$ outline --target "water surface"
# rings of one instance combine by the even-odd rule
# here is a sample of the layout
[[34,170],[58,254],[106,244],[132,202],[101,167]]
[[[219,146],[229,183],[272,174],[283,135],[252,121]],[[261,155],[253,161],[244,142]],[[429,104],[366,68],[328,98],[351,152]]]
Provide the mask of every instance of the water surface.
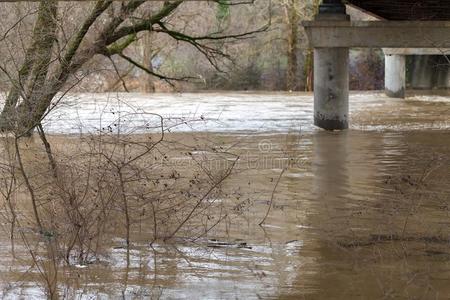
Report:
[[[95,133],[114,125],[120,115],[137,111],[158,114],[168,119],[166,126],[187,122],[172,129],[167,139],[191,141],[198,136],[228,148],[241,157],[234,174],[224,184],[230,198],[222,200],[241,204],[242,213],[237,213],[199,239],[178,239],[169,243],[148,244],[137,239],[132,248],[130,265],[126,265],[126,254],[120,234],[112,243],[109,255],[96,264],[66,267],[60,286],[68,298],[187,299],[450,299],[450,121],[450,98],[443,96],[414,96],[405,100],[389,99],[378,93],[356,93],[351,96],[352,129],[342,132],[325,132],[312,126],[312,94],[244,93],[212,94],[102,95],[86,94],[70,96],[62,106],[50,114],[45,126],[58,144],[66,138],[60,134]],[[29,268],[27,259],[11,259],[8,237],[3,235],[0,249],[3,296],[7,298],[39,298],[43,296],[37,271]],[[157,129],[158,115],[133,119],[121,127],[134,133]],[[263,227],[258,225],[271,206]],[[276,183],[284,168],[284,172],[272,197]]]

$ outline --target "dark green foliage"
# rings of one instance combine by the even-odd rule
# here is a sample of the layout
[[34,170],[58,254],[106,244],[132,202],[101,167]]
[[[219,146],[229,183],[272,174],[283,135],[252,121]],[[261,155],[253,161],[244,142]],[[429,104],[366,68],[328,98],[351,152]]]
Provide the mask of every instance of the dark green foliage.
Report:
[[216,15],[217,20],[220,22],[222,22],[228,18],[229,18],[230,14],[230,0],[218,0],[218,5]]

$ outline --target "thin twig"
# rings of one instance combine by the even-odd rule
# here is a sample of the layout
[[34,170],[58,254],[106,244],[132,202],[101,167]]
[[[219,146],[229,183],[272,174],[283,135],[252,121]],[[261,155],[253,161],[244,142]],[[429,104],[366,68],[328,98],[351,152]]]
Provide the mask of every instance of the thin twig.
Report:
[[268,216],[272,206],[274,198],[275,193],[281,179],[283,175],[286,170],[286,168],[284,168],[280,173],[273,190],[272,191],[271,198],[269,204],[269,206],[264,217],[260,223],[259,222],[259,226],[263,226],[262,225],[265,221]]

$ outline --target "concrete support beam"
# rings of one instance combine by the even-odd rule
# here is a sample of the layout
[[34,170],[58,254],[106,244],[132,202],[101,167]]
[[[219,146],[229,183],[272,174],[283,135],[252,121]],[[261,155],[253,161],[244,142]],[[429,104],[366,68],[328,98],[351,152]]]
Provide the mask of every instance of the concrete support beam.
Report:
[[349,72],[348,68],[349,56],[349,48],[316,48],[314,51],[314,124],[319,127],[328,130],[340,130],[348,128],[349,102]]
[[353,47],[372,48],[433,48],[450,48],[450,39],[443,38],[450,35],[450,21],[357,21],[335,20],[318,19],[314,21],[307,21],[303,22],[311,47],[317,48],[336,47],[344,47],[349,48]]
[[450,55],[450,49],[436,48],[383,48],[383,51],[385,55]]
[[385,55],[385,91],[387,96],[394,98],[405,98],[406,82],[406,60],[404,55]]

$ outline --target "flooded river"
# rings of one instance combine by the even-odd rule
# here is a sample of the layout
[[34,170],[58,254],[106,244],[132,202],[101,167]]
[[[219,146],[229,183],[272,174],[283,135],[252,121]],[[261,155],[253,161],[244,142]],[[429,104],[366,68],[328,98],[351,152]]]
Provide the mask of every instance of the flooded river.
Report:
[[[355,93],[351,95],[351,129],[343,132],[325,132],[312,126],[312,94],[256,93],[213,93],[208,94],[138,95],[114,94],[105,95],[85,94],[68,97],[47,119],[45,127],[60,143],[66,133],[72,138],[78,135],[106,130],[115,124],[118,114],[135,113],[154,113],[167,118],[165,126],[174,126],[167,139],[190,141],[200,137],[240,155],[234,172],[224,183],[229,198],[221,201],[237,201],[242,204],[236,213],[198,239],[179,239],[151,244],[137,240],[132,247],[128,265],[121,235],[112,241],[109,253],[98,263],[80,266],[65,267],[59,276],[60,294],[69,299],[404,299],[450,299],[450,96],[412,96],[405,100],[385,98],[381,93]],[[13,260],[6,227],[1,238],[0,255],[1,292],[4,298],[38,299],[44,296],[44,290],[40,287],[38,270],[31,268],[27,252],[18,248]],[[138,134],[152,129],[157,119],[150,121],[136,118],[123,130]]]

